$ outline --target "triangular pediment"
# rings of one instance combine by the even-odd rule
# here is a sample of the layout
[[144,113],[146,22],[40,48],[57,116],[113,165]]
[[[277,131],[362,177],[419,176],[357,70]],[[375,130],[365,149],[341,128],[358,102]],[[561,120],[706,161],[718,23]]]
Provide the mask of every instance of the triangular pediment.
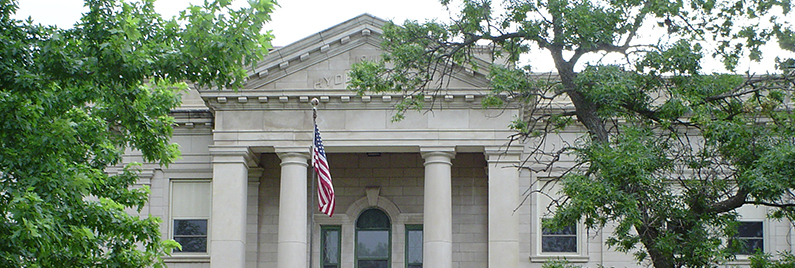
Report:
[[[380,48],[382,29],[387,21],[368,14],[363,14],[286,46],[272,50],[249,74],[249,78],[244,90],[303,90],[346,89],[348,80],[348,72],[352,64],[364,60],[378,60],[383,52]],[[483,73],[486,67],[479,71],[463,70],[456,73],[446,86],[450,88],[486,88],[487,82]],[[488,65],[484,60],[484,67]]]

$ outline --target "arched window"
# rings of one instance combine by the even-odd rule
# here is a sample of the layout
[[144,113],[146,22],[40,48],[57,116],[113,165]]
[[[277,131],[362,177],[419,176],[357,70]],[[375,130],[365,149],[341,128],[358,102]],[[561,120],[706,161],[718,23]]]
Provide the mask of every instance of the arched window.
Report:
[[381,210],[376,208],[372,208],[364,211],[360,214],[356,222],[356,268],[390,268],[391,239],[391,223],[389,217]]

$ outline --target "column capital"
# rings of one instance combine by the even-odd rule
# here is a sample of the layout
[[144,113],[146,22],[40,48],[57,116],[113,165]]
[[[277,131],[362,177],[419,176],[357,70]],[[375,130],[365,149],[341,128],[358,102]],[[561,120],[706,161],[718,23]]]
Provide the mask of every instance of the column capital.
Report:
[[488,163],[512,163],[517,164],[521,162],[521,156],[523,152],[523,148],[520,146],[491,146],[485,147],[484,154],[486,159]]
[[210,145],[209,148],[210,155],[212,156],[212,163],[241,163],[245,164],[247,168],[256,167],[259,165],[259,155],[253,152],[250,147],[246,146],[228,146]]
[[446,158],[446,162],[450,162],[455,156],[456,152],[454,147],[450,146],[448,147],[421,147],[420,150],[422,158],[426,160],[426,165],[430,161],[443,161],[443,159],[439,159],[439,157]]
[[281,165],[292,164],[297,164],[305,166],[309,166],[307,162],[310,158],[309,148],[305,147],[276,147],[275,150],[277,155],[281,160]]
[[260,178],[263,176],[265,169],[260,167],[250,167],[248,171],[248,181],[251,182],[259,182]]

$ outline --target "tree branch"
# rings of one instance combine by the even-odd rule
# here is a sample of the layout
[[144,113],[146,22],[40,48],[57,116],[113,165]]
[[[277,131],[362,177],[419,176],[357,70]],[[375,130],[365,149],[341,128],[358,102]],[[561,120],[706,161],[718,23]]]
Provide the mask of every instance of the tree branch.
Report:
[[720,202],[709,205],[705,207],[703,212],[710,213],[725,213],[740,207],[745,204],[747,204],[746,200],[749,192],[741,187],[734,196]]

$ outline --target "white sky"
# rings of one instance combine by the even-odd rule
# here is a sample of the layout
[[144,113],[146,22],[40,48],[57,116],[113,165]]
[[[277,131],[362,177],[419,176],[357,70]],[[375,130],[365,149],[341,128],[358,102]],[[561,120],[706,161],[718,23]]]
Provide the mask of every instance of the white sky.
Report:
[[[400,23],[407,19],[422,21],[429,19],[437,19],[443,21],[448,21],[449,13],[437,0],[280,0],[280,6],[272,15],[272,22],[265,26],[265,29],[272,29],[275,36],[273,46],[284,46],[364,13],[368,13],[383,19],[392,20]],[[83,6],[83,0],[19,0],[20,7],[17,13],[17,18],[23,19],[29,16],[36,22],[47,25],[55,24],[62,28],[67,28],[74,24],[86,10]],[[190,2],[200,4],[204,0],[160,0],[155,3],[157,11],[165,17],[177,15],[179,11],[187,7]],[[775,45],[768,47],[774,53],[767,53],[762,63],[743,64],[737,71],[741,72],[748,70],[759,74],[772,69],[773,58],[778,54],[784,53]],[[533,70],[543,72],[552,71],[553,66],[546,53],[538,53],[527,56],[526,62],[532,62]],[[705,70],[714,69],[719,71],[721,64],[714,62],[707,64]],[[246,4],[246,0],[234,0],[234,4],[241,5]],[[591,57],[591,61],[599,60],[597,57]],[[788,53],[790,58],[794,53]]]
[[[272,15],[272,22],[265,26],[265,29],[272,29],[275,36],[272,45],[279,46],[286,45],[350,19],[363,13],[368,13],[383,19],[401,22],[407,19],[423,21],[427,18],[447,19],[449,13],[439,4],[438,0],[281,0],[278,7]],[[19,0],[19,8],[16,18],[23,19],[31,16],[35,22],[47,25],[57,25],[62,28],[67,28],[74,24],[87,9],[83,8],[83,0]],[[190,3],[201,4],[204,0],[159,0],[155,2],[157,11],[165,17],[177,15],[179,11],[185,9]],[[236,5],[246,4],[245,0],[233,0]]]

